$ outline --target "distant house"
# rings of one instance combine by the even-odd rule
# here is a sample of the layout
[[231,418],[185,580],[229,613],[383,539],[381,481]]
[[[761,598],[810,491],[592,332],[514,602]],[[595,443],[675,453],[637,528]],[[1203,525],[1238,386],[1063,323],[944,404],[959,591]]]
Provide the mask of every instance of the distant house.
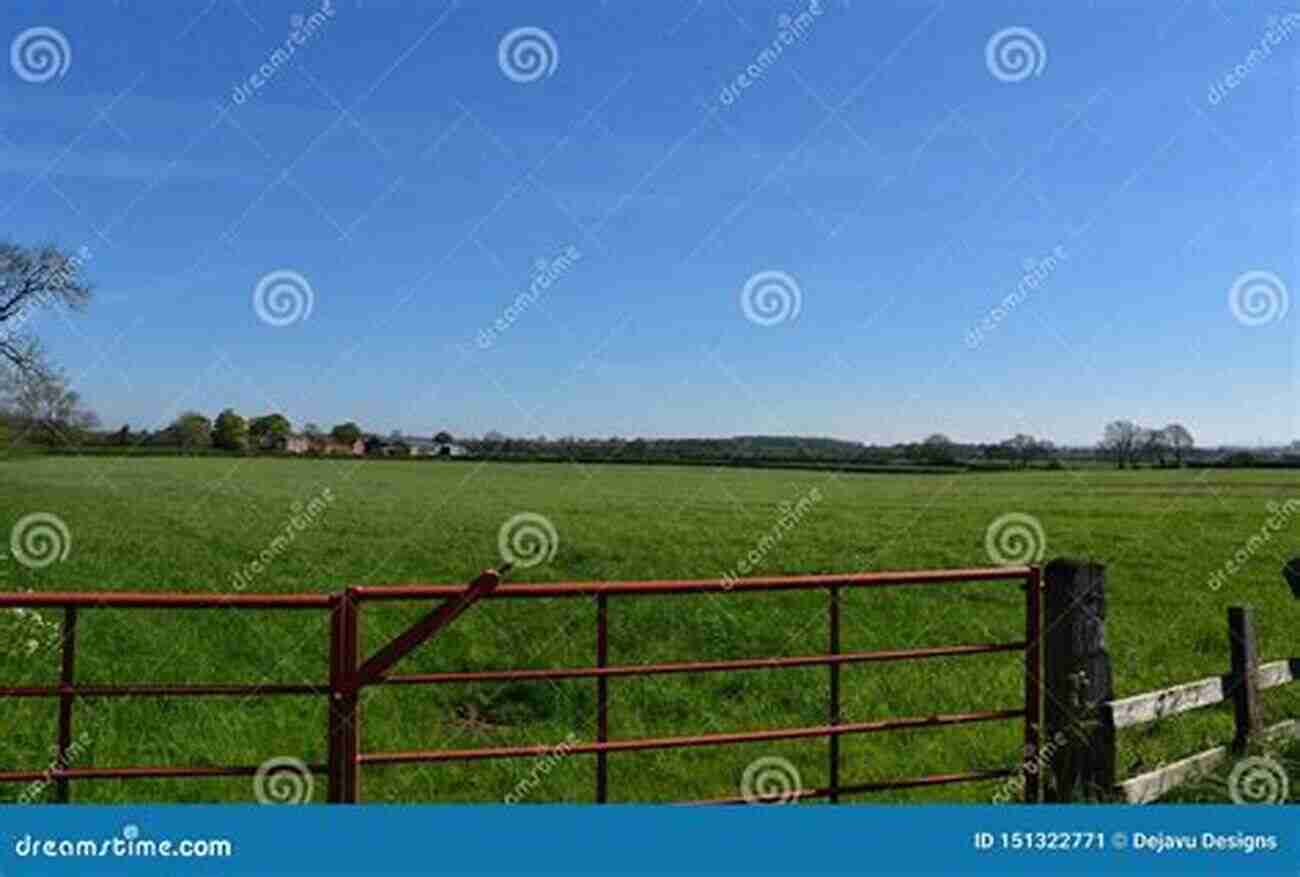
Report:
[[323,456],[363,456],[366,451],[366,443],[360,439],[352,443],[341,442],[328,436],[290,435],[276,436],[269,447],[274,450],[294,455],[311,454]]

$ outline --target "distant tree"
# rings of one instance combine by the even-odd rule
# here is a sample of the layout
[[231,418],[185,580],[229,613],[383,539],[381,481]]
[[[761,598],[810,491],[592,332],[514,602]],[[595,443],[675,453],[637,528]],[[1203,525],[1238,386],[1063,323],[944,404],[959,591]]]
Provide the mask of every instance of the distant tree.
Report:
[[345,423],[334,426],[331,431],[331,435],[335,440],[348,445],[353,444],[362,437],[362,429],[354,422],[349,421]]
[[292,428],[291,423],[283,414],[273,413],[252,419],[248,424],[249,433],[259,446],[272,440],[290,435]]
[[1051,447],[1050,442],[1037,439],[1029,434],[1018,434],[1003,443],[1007,451],[1008,456],[1015,461],[1023,468],[1027,468],[1031,461],[1046,454]]
[[446,431],[439,431],[433,438],[434,442],[440,444],[451,444],[454,440],[452,435]]
[[129,424],[125,424],[117,432],[114,436],[113,443],[119,446],[129,446],[132,441]]
[[227,408],[220,413],[216,419],[212,432],[212,442],[216,447],[228,450],[242,450],[247,447],[249,430],[245,419],[236,413],[233,409]]
[[40,349],[23,329],[35,309],[61,306],[76,310],[82,308],[90,300],[91,288],[82,277],[82,269],[88,256],[82,254],[70,255],[53,246],[30,248],[7,242],[0,242],[0,361],[21,372],[43,370],[43,360]]
[[1142,429],[1138,438],[1139,454],[1155,464],[1164,467],[1166,460],[1166,456],[1172,449],[1169,439],[1164,430],[1160,429]]
[[169,429],[175,440],[182,448],[191,449],[210,446],[212,435],[212,425],[208,418],[195,411],[188,411],[181,414],[171,425]]
[[10,435],[8,426],[4,423],[0,421],[0,452],[1,452],[7,449],[10,443]]
[[1113,458],[1117,468],[1125,468],[1133,462],[1142,430],[1137,424],[1126,420],[1116,420],[1106,425],[1099,447]]
[[1181,424],[1174,423],[1165,427],[1164,431],[1169,447],[1174,455],[1177,465],[1182,466],[1186,456],[1194,447],[1194,439],[1190,432]]
[[390,432],[389,436],[389,440],[394,442],[399,441],[403,438],[403,434],[401,430],[395,429]]
[[942,464],[954,462],[955,458],[953,441],[947,435],[935,433],[929,436],[922,442],[920,456],[926,462],[933,464]]
[[318,438],[322,436],[323,432],[320,426],[313,422],[308,422],[303,426],[303,431],[306,436],[313,438]]

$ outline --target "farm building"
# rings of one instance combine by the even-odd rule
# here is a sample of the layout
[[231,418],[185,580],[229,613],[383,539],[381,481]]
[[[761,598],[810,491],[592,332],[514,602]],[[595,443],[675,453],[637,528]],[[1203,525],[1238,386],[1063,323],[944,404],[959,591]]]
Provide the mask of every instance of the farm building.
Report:
[[313,454],[324,456],[339,455],[363,456],[366,450],[365,443],[359,439],[352,443],[341,442],[328,436],[291,435],[273,436],[266,448],[294,455]]

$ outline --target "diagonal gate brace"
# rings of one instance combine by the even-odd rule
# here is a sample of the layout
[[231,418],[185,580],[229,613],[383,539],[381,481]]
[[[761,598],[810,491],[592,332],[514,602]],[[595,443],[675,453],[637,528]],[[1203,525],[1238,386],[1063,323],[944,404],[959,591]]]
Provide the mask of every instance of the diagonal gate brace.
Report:
[[500,574],[494,570],[487,570],[467,586],[458,596],[450,598],[398,636],[368,659],[358,668],[354,681],[356,688],[377,682],[399,661],[417,647],[446,627],[474,603],[494,590],[500,582]]

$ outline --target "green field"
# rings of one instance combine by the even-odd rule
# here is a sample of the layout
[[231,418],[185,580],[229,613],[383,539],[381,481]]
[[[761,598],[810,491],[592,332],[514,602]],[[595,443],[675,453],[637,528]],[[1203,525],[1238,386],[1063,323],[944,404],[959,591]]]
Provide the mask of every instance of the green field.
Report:
[[[1246,602],[1256,608],[1262,658],[1296,655],[1300,605],[1281,582],[1279,567],[1300,548],[1295,517],[1216,592],[1208,578],[1265,526],[1272,504],[1300,497],[1300,476],[1285,471],[1071,471],[941,475],[879,475],[709,468],[251,459],[35,458],[0,462],[0,537],[31,512],[57,514],[72,535],[68,558],[37,570],[3,558],[0,589],[225,591],[304,506],[328,489],[335,500],[252,580],[246,590],[279,593],[328,592],[356,584],[462,583],[499,562],[498,531],[513,514],[535,512],[552,521],[560,538],[554,559],[513,573],[510,581],[721,577],[754,549],[790,505],[816,488],[822,499],[760,559],[758,574],[797,574],[989,565],[985,530],[1007,512],[1034,515],[1046,536],[1045,556],[1086,555],[1109,565],[1109,642],[1119,696],[1224,672],[1228,665],[1225,608]],[[327,636],[325,613],[86,610],[79,623],[78,679],[86,683],[324,682]],[[323,697],[272,698],[90,699],[77,703],[76,732],[87,735],[78,766],[256,764],[276,755],[325,760]],[[364,696],[363,751],[558,743],[595,736],[595,682],[575,681],[368,689]],[[612,664],[819,653],[827,644],[824,593],[625,598],[610,601]],[[611,680],[610,737],[667,736],[825,722],[827,688],[825,668]],[[590,665],[594,659],[594,608],[589,600],[486,601],[398,667],[419,671]],[[1013,585],[975,585],[849,593],[843,613],[843,649],[859,650],[1016,640],[1022,636],[1023,597]],[[846,667],[841,678],[845,721],[1020,706],[1023,682],[1018,654]],[[610,756],[610,796],[619,802],[735,796],[744,766],[764,755],[793,761],[807,788],[826,784],[825,739]],[[1014,765],[1019,757],[1021,726],[1010,722],[843,738],[842,782]],[[535,766],[527,761],[491,761],[460,765],[373,767],[362,772],[364,801],[501,801]],[[1121,735],[1121,774],[1130,774],[1230,739],[1232,714],[1220,707]],[[7,684],[45,684],[57,679],[57,653],[49,643],[55,612],[38,619],[5,612],[0,621],[0,678]],[[75,782],[74,801],[251,801],[251,779]],[[3,701],[0,765],[8,769],[47,767],[58,704],[29,699]],[[593,795],[594,758],[562,759],[526,800],[587,802]],[[367,653],[427,607],[366,606],[363,637]],[[1000,785],[987,783],[856,798],[865,801],[989,801]],[[1300,685],[1265,694],[1268,721],[1300,716]],[[0,794],[12,801],[22,787],[6,786]]]

